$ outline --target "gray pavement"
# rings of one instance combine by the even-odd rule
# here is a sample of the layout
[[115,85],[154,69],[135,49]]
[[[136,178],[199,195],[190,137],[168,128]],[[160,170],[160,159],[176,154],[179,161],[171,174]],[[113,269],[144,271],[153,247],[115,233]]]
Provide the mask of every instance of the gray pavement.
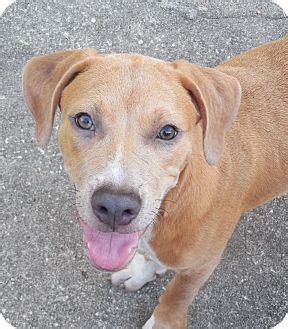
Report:
[[[173,275],[173,272],[149,284],[137,293],[127,293],[110,285],[107,274],[97,272],[88,262],[82,240],[82,235],[74,213],[73,189],[63,169],[63,164],[56,141],[57,122],[52,140],[46,150],[42,151],[35,146],[33,120],[25,108],[21,93],[21,73],[23,65],[30,57],[65,48],[94,47],[103,52],[137,52],[168,60],[184,58],[199,64],[211,66],[259,44],[282,37],[288,30],[288,21],[279,7],[267,0],[240,0],[190,1],[141,1],[73,0],[51,1],[20,0],[7,9],[0,20],[1,28],[1,83],[0,87],[2,155],[1,160],[1,172],[3,185],[1,207],[1,264],[0,271],[1,313],[15,326],[22,328],[132,328],[141,327],[151,314],[165,285]],[[218,268],[200,292],[189,311],[189,328],[269,328],[279,322],[287,311],[287,301],[285,288],[287,269],[284,258],[287,251],[287,241],[288,195],[267,204],[243,216]]]

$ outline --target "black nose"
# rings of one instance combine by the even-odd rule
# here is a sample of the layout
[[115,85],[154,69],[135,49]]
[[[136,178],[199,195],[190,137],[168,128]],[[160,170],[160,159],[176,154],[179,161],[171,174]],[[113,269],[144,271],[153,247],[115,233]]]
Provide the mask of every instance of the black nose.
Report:
[[105,188],[102,188],[95,191],[92,196],[91,201],[91,205],[94,212],[98,219],[102,222],[108,225],[115,230],[120,225],[128,225],[132,220],[136,218],[139,213],[141,206],[141,201],[139,197],[131,193],[122,193],[119,191],[116,192]]

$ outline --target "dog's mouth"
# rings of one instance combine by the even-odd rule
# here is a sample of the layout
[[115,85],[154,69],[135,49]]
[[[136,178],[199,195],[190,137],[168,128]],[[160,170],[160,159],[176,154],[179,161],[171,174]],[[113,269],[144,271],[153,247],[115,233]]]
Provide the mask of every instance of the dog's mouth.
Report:
[[92,265],[99,269],[107,271],[115,271],[120,269],[126,266],[133,258],[136,252],[138,245],[139,240],[142,234],[143,234],[143,230],[137,232],[122,234],[115,232],[104,232],[97,230],[86,223],[80,218],[79,218],[81,226],[83,230],[83,237],[88,249],[88,254],[90,261]]

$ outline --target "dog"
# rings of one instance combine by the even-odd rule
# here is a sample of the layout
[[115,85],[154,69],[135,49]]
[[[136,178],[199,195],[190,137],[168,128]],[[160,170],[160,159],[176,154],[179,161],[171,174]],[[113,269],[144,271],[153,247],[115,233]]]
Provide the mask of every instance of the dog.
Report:
[[51,134],[55,112],[58,106],[61,112],[61,122],[59,130],[59,143],[66,169],[75,185],[78,214],[91,263],[99,269],[113,272],[112,283],[117,285],[124,284],[127,290],[136,290],[168,269],[173,269],[177,275],[168,285],[152,315],[143,328],[182,328],[187,326],[187,310],[199,289],[215,269],[242,213],[288,191],[288,36],[237,56],[214,68],[201,67],[184,60],[169,62],[136,54],[98,54],[95,49],[69,50],[33,58],[26,63],[23,74],[23,91],[26,103],[36,121],[36,140],[41,147],[48,143]]

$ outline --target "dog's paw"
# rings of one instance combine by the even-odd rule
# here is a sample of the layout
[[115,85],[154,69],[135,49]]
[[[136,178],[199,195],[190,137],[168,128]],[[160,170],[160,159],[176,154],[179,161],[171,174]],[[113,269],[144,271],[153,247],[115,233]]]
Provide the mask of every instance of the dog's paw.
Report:
[[113,285],[119,285],[123,284],[126,290],[131,291],[137,291],[147,283],[155,279],[157,274],[164,274],[167,270],[159,264],[157,264],[150,260],[146,260],[144,256],[137,253],[132,261],[127,268],[112,274],[111,279]]

